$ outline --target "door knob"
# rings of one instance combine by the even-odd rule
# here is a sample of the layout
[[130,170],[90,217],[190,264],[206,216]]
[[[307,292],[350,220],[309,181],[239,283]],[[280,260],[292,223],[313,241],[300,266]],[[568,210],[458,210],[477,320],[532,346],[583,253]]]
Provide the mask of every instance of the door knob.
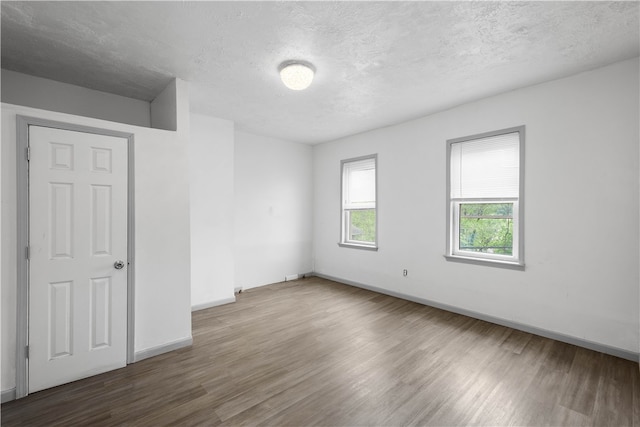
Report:
[[125,265],[124,261],[120,260],[117,260],[114,264],[115,269],[122,269]]

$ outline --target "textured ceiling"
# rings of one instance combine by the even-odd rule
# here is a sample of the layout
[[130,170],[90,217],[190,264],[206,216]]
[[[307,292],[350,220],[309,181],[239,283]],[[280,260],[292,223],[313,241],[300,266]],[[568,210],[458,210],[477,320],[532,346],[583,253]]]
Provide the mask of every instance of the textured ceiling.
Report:
[[[195,2],[6,2],[2,2],[1,43],[3,68],[148,101],[153,99],[174,76],[190,82],[191,111],[236,121],[237,128],[294,141],[316,143],[404,121],[490,95],[568,75],[639,55],[639,2]],[[298,58],[312,62],[318,71],[313,86],[304,92],[294,92],[283,87],[276,70],[281,61]]]

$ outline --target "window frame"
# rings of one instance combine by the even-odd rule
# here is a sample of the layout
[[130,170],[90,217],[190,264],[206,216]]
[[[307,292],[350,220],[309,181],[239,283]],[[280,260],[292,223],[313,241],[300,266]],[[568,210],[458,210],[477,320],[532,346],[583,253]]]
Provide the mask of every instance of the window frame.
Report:
[[[377,153],[358,157],[341,160],[340,165],[340,237],[338,246],[343,247],[376,251],[378,250],[378,243],[379,239],[378,234],[378,156]],[[373,209],[375,212],[375,242],[366,242],[350,240],[347,239],[349,225],[347,221],[348,214],[355,209],[345,209],[345,187],[346,183],[345,170],[345,165],[371,159],[374,161],[375,173],[374,183],[375,189],[374,188],[375,200]]]
[[[525,125],[514,127],[447,140],[446,157],[446,251],[445,258],[450,261],[456,261],[475,264],[486,265],[524,270],[524,157]],[[453,144],[475,141],[497,136],[517,132],[519,136],[519,170],[518,197],[466,198],[451,198],[451,153]],[[513,248],[512,255],[494,254],[459,250],[460,205],[466,203],[513,203]]]

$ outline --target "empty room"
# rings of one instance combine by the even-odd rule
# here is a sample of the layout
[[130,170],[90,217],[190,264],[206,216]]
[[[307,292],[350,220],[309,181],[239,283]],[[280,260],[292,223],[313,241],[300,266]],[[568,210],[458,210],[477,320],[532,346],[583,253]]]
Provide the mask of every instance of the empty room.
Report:
[[2,1],[1,7],[0,294],[2,426],[314,426],[543,426],[640,426],[640,2],[292,1]]

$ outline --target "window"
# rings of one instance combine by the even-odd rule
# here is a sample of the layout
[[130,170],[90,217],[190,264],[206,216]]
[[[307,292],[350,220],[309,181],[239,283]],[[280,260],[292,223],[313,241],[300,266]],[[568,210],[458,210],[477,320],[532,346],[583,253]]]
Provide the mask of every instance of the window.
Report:
[[448,226],[447,257],[454,260],[484,261],[520,267],[524,266],[523,239],[523,164],[524,126],[468,137],[449,140],[447,153],[448,169]]
[[376,173],[377,155],[368,156],[341,161],[342,174],[341,207],[341,236],[340,245],[344,246],[377,250],[377,220],[376,197]]

